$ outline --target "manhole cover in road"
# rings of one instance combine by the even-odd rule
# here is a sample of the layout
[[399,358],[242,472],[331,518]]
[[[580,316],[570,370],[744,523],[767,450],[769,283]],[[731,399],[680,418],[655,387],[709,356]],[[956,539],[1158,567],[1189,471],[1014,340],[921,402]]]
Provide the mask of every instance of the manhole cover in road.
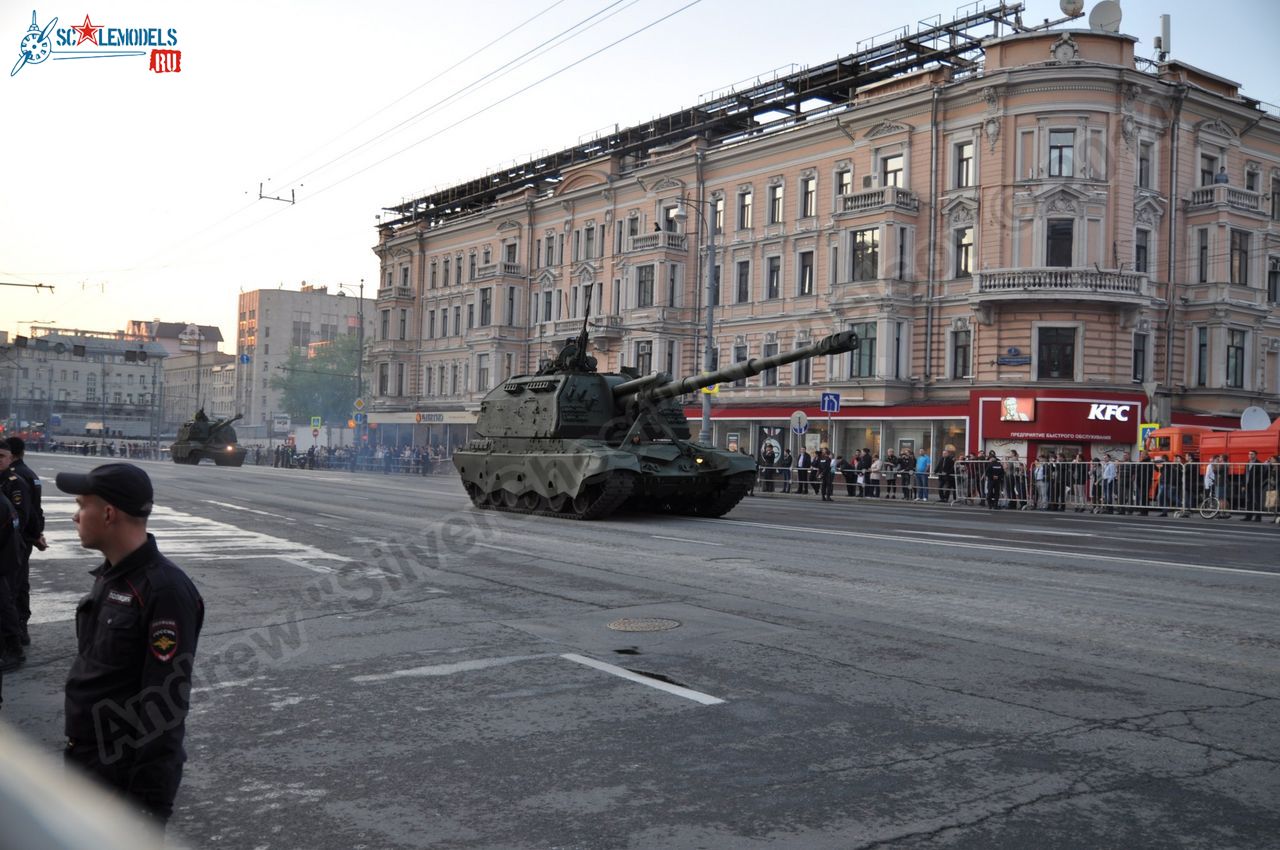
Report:
[[622,618],[608,624],[608,629],[625,632],[648,632],[668,630],[679,627],[681,623],[677,620],[658,618]]

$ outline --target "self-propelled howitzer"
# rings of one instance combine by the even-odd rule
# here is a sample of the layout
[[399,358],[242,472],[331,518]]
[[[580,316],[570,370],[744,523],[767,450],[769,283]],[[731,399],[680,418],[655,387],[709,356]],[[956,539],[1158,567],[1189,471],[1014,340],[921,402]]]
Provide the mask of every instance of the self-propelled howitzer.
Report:
[[453,457],[471,501],[484,508],[586,519],[604,518],[625,504],[636,509],[705,516],[721,516],[734,507],[756,482],[754,458],[693,441],[679,397],[717,383],[741,380],[798,360],[856,350],[859,341],[852,330],[831,335],[808,347],[773,356],[740,362],[710,373],[674,380],[664,372],[644,375],[625,367],[618,373],[597,373],[595,359],[586,355],[586,333],[567,342],[556,359],[546,362],[536,374],[512,377],[488,393],[481,404],[476,429],[479,435]]
[[242,466],[246,455],[246,449],[236,445],[237,435],[231,424],[243,418],[242,414],[229,418],[220,418],[211,422],[201,408],[193,418],[180,426],[177,440],[171,445],[171,455],[174,463],[195,465],[205,458],[212,459],[218,466]]

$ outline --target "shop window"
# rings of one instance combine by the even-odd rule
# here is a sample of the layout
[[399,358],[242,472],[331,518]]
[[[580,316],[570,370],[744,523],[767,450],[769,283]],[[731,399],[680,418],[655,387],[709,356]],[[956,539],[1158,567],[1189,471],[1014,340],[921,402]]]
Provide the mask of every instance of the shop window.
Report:
[[1037,380],[1072,380],[1074,376],[1076,336],[1077,332],[1074,327],[1042,327],[1037,330],[1038,339],[1037,344],[1038,361]]
[[850,329],[854,331],[859,341],[858,349],[850,353],[850,361],[849,378],[870,378],[875,377],[876,343],[877,330],[874,322],[850,324]]

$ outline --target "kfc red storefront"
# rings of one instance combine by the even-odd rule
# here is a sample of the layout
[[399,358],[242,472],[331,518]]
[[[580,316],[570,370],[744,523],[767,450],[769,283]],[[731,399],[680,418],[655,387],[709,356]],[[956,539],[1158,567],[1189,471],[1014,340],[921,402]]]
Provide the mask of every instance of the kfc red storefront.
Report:
[[1136,454],[1140,427],[1147,397],[1141,392],[1103,393],[1064,389],[972,390],[970,401],[971,427],[969,445],[970,452],[985,452],[992,449],[1003,455],[1015,450],[1023,457],[1034,457],[1049,451],[1072,456],[1082,454],[1085,459],[1126,451]]

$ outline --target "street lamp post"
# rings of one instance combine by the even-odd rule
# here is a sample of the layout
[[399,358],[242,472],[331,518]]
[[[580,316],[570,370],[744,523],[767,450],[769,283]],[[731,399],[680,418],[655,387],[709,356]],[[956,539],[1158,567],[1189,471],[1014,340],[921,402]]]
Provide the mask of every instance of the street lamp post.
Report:
[[[707,236],[707,263],[705,288],[704,337],[703,367],[705,372],[714,371],[714,317],[713,312],[715,301],[715,228],[699,208],[693,207]],[[711,418],[711,395],[703,390],[701,394],[701,418],[698,442],[707,445],[712,445],[713,441]],[[677,219],[687,219],[684,200],[682,199],[674,214]]]
[[[356,381],[356,398],[363,396],[363,375],[362,371],[364,348],[364,324],[363,299],[364,279],[360,278],[358,288],[357,317],[358,321],[357,338],[358,351]],[[361,445],[362,423],[357,421],[355,431],[355,445],[352,450],[358,451]],[[348,284],[338,284],[339,290],[346,288],[353,288]]]

